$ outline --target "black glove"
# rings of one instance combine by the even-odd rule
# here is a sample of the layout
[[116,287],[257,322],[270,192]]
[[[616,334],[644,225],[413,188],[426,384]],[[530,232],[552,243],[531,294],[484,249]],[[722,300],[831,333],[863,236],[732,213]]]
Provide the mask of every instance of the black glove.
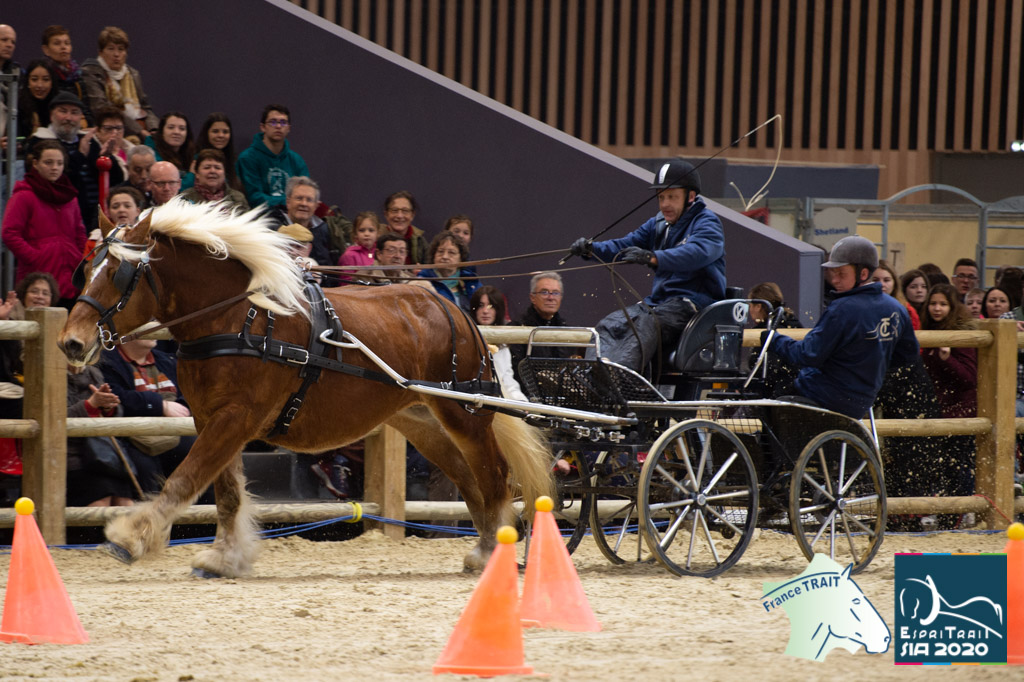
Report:
[[570,248],[571,255],[584,258],[589,258],[592,254],[592,240],[585,237],[581,237],[574,242]]
[[769,330],[763,330],[760,336],[760,347],[764,347],[768,339],[770,332]]
[[653,261],[656,255],[651,251],[634,246],[623,249],[619,254],[619,261],[626,263],[632,263],[645,265],[654,268]]

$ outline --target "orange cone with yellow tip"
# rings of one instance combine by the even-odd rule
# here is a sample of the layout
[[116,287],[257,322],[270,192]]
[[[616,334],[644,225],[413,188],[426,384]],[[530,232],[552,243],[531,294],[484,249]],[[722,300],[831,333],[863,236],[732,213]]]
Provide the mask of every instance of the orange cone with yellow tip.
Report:
[[531,544],[527,563],[521,611],[522,627],[535,627],[577,631],[600,631],[601,627],[590,606],[573,563],[552,514],[553,502],[550,497],[544,496],[536,500]]
[[433,667],[434,674],[450,673],[486,677],[513,674],[533,674],[533,668],[524,664],[523,644],[518,603],[518,568],[514,546],[519,536],[513,527],[503,526],[497,533],[498,544],[454,629],[444,650]]
[[1009,539],[1004,550],[1007,556],[1007,663],[1013,665],[1024,665],[1024,524],[1014,523],[1008,528],[1007,533]]
[[63,644],[88,643],[88,637],[80,622],[33,516],[34,504],[30,498],[20,498],[15,504],[16,516],[12,550],[2,620],[0,624],[0,641],[36,644],[46,643]]

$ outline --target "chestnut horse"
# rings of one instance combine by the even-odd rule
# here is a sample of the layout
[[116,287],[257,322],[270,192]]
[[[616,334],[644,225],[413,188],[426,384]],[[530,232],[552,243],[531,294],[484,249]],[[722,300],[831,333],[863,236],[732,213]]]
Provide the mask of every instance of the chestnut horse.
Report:
[[[198,575],[239,576],[248,573],[259,550],[242,468],[241,450],[248,441],[259,438],[298,452],[320,452],[355,441],[381,423],[393,426],[458,486],[481,538],[465,559],[466,569],[481,569],[495,546],[495,530],[515,517],[510,502],[513,482],[528,500],[551,491],[550,454],[540,432],[517,418],[501,414],[471,414],[458,402],[327,369],[311,387],[285,435],[268,436],[288,399],[301,385],[297,366],[264,361],[258,357],[228,356],[178,360],[178,384],[192,411],[199,436],[187,457],[166,481],[160,495],[107,524],[105,533],[115,556],[130,562],[166,545],[173,520],[213,482],[219,519],[214,543],[196,554],[192,565]],[[175,200],[151,211],[133,228],[120,228],[117,239],[108,239],[106,258],[94,263],[86,287],[70,314],[58,343],[71,363],[87,363],[99,353],[101,308],[119,330],[132,330],[153,319],[171,323],[170,330],[179,342],[241,332],[252,305],[259,309],[249,332],[265,336],[269,309],[275,315],[272,338],[306,346],[312,329],[300,268],[287,253],[292,241],[272,230],[258,212],[228,212],[217,204],[192,204]],[[403,377],[435,382],[475,379],[485,365],[483,379],[490,379],[489,363],[480,361],[485,349],[472,323],[453,305],[422,288],[406,285],[352,286],[325,292],[346,330]],[[345,350],[343,360],[358,367],[380,371],[361,351]],[[236,302],[178,321],[182,317],[234,298]]]

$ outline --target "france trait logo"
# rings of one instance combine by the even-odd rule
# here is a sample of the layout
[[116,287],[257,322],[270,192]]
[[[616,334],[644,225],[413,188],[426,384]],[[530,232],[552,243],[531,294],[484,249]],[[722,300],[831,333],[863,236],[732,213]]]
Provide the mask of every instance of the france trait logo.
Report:
[[1006,554],[896,554],[895,559],[895,620],[897,633],[895,655],[895,664],[1005,663],[1007,659],[1006,632],[1007,577]]
[[821,662],[833,648],[841,647],[852,653],[862,646],[868,653],[875,654],[887,652],[891,641],[891,632],[882,617],[850,576],[852,564],[844,568],[826,555],[816,554],[805,571],[792,580],[779,583],[764,583],[761,602],[766,611],[771,612],[780,608],[786,612],[791,625],[790,638],[784,653]]

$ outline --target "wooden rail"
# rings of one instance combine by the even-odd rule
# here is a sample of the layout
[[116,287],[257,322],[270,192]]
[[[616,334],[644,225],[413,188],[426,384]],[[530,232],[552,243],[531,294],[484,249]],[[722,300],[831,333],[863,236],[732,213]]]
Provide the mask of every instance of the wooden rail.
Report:
[[[27,311],[28,322],[0,322],[0,338],[25,340],[25,419],[0,421],[0,436],[24,439],[22,493],[35,499],[40,530],[49,544],[64,544],[67,525],[97,525],[128,508],[107,510],[65,507],[67,437],[106,435],[192,435],[196,431],[190,418],[136,418],[70,419],[66,418],[66,363],[55,342],[67,316],[63,309],[46,308]],[[950,513],[972,511],[981,513],[989,528],[1005,527],[1007,521],[988,504],[987,498],[1006,514],[1024,511],[1024,498],[1015,500],[1012,492],[1016,433],[1024,433],[1024,419],[1015,419],[1017,347],[1024,346],[1024,333],[1017,333],[1013,320],[981,320],[980,330],[967,332],[918,331],[918,339],[923,347],[978,347],[979,416],[969,419],[877,420],[877,428],[881,436],[972,435],[977,437],[976,497],[919,498],[889,498],[891,513]],[[366,437],[366,472],[364,513],[394,519],[467,518],[463,503],[420,503],[405,500],[405,440],[391,427],[379,427]],[[351,515],[351,505],[342,503],[286,505],[257,505],[257,518],[266,522],[314,521]],[[530,328],[482,328],[485,339],[493,343],[526,342]],[[591,336],[586,332],[543,330],[535,338],[585,344]],[[196,505],[178,521],[182,523],[213,523],[213,511]],[[744,346],[758,346],[760,333],[749,329],[744,335]],[[0,527],[13,526],[13,511],[0,509]],[[382,529],[386,534],[401,538],[405,529],[387,523]],[[787,336],[802,337],[807,330],[782,330]]]

